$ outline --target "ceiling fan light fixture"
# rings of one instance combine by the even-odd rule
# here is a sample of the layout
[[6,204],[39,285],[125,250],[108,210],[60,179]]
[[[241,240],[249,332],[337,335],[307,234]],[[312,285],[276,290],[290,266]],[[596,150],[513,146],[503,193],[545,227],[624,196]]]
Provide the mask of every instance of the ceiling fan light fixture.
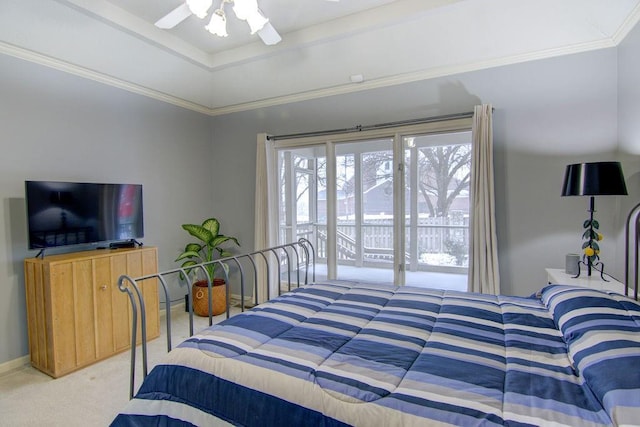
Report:
[[208,12],[212,5],[213,0],[186,0],[186,3],[191,11],[194,15],[201,19],[205,18]]
[[258,7],[257,0],[233,0],[233,10],[238,19],[243,20],[247,20],[253,15],[259,12]]
[[[225,10],[225,5],[232,4],[234,12],[238,19],[246,21],[250,28],[250,33],[258,35],[266,45],[274,45],[280,42],[282,38],[271,24],[268,18],[259,9],[257,0],[219,0],[219,7],[213,9],[211,17],[208,24],[203,27],[211,33],[220,37],[228,37],[227,22]],[[171,29],[190,16],[194,15],[203,20],[212,8],[213,4],[213,0],[184,0],[183,3],[168,14],[158,20],[155,24],[158,28],[165,29]]]
[[266,17],[265,17],[258,11],[257,11],[249,16],[248,15],[247,22],[250,28],[250,34],[254,34],[262,29],[269,21]]
[[257,32],[258,35],[266,45],[274,45],[282,41],[282,38],[271,24],[269,21],[262,29]]
[[218,36],[223,37],[227,37],[228,35],[226,28],[226,17],[222,9],[219,9],[212,13],[211,19],[209,23],[205,28],[211,33]]

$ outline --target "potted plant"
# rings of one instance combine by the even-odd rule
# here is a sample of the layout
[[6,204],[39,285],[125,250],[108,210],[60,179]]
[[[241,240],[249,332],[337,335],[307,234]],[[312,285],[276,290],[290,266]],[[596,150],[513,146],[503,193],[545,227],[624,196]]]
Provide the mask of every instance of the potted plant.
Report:
[[[237,238],[219,234],[220,224],[216,218],[208,218],[201,225],[193,224],[183,224],[182,228],[200,241],[187,244],[184,250],[175,261],[184,261],[181,266],[187,274],[197,276],[199,269],[188,268],[198,264],[208,262],[232,255],[229,251],[221,247],[230,242],[240,246]],[[219,263],[212,263],[205,266],[208,274],[212,281],[212,307],[213,315],[223,314],[226,310],[226,291],[225,280],[214,276]],[[192,283],[192,296],[193,312],[201,316],[208,316],[208,282],[205,278]]]

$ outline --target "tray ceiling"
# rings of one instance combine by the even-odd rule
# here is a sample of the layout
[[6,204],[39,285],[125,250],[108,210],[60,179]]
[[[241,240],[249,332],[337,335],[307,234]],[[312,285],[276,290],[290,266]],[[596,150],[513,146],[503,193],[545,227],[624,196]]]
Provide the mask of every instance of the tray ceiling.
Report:
[[[412,81],[617,45],[640,18],[640,0],[434,0],[258,0],[259,6],[283,39],[278,45],[267,46],[228,10],[228,37],[220,38],[207,32],[204,27],[208,21],[191,16],[171,30],[161,30],[152,24],[183,2],[178,0],[4,0],[0,4],[0,52],[36,62],[208,114],[214,115]],[[214,0],[214,9],[221,1]]]

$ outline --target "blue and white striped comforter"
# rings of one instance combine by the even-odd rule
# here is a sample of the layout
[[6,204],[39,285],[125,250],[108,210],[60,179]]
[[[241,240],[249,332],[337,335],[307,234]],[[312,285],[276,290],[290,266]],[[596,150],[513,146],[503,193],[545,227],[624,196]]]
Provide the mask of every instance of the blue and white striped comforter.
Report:
[[568,425],[572,426],[631,425],[640,423],[640,305],[622,297],[582,288],[550,286],[542,290],[538,299],[474,294],[416,288],[347,283],[317,283],[291,292],[193,336],[169,354],[167,362],[154,368],[129,406],[116,419],[112,425],[210,425],[215,417],[245,426],[305,426]]

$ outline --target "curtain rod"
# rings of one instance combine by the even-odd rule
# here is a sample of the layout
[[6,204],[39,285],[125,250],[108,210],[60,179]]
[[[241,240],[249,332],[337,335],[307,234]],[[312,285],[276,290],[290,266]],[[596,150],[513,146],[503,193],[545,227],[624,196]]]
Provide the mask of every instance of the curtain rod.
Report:
[[474,112],[465,112],[463,113],[459,113],[422,118],[371,125],[359,125],[349,128],[338,129],[321,131],[301,133],[280,135],[273,135],[267,136],[267,139],[272,141],[308,137],[325,136],[346,133],[352,133],[380,129],[402,126],[409,125],[420,124],[457,119],[473,117]]

